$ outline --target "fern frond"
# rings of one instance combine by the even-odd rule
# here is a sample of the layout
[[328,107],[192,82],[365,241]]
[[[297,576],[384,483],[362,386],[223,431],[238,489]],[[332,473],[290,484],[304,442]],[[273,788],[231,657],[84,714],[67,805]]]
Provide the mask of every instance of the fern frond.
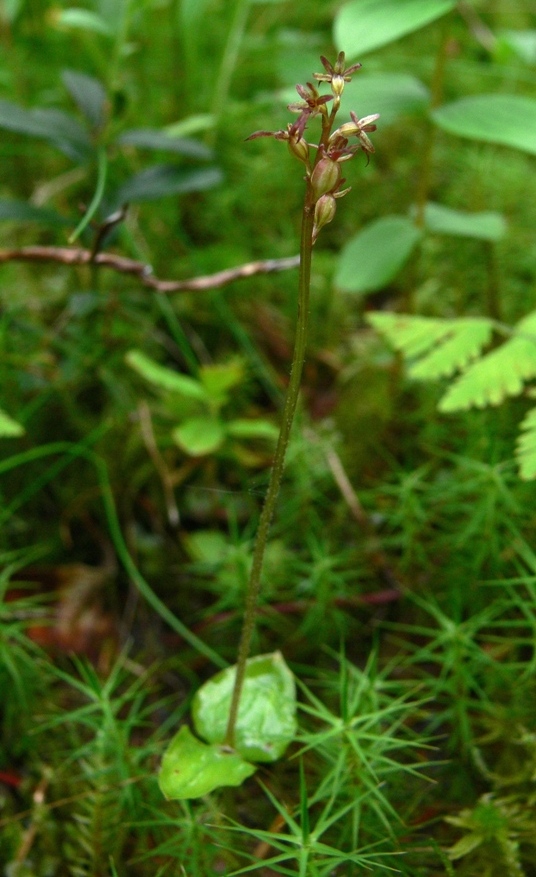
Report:
[[482,318],[438,319],[395,314],[371,313],[367,317],[368,322],[388,340],[394,348],[403,353],[407,358],[417,360],[409,368],[409,375],[414,378],[427,380],[447,376],[458,370],[462,369],[477,356],[490,339],[493,331],[493,323],[490,319]]
[[536,312],[532,312],[515,326],[516,335],[498,349],[491,352],[469,367],[464,372],[451,386],[439,403],[439,411],[450,412],[467,409],[473,406],[499,405],[508,396],[515,396],[521,392],[526,381],[536,376]]
[[536,476],[536,407],[527,413],[520,425],[521,431],[516,444],[516,457],[519,469],[520,477],[524,480],[533,480]]
[[372,312],[366,315],[367,322],[381,334],[385,337],[392,346],[409,358],[413,358],[423,355],[432,347],[452,331],[449,324],[453,321],[422,317],[389,313]]
[[433,379],[449,376],[458,370],[462,370],[471,360],[478,356],[484,346],[490,341],[493,330],[493,325],[491,320],[484,318],[464,318],[444,321],[450,325],[449,336],[440,340],[442,344],[409,368],[409,376],[419,379]]

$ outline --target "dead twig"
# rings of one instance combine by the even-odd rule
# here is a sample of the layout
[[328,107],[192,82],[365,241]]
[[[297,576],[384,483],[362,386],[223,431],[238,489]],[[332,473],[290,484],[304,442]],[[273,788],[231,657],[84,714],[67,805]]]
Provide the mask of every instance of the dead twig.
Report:
[[284,271],[299,267],[299,256],[254,261],[208,275],[182,280],[161,280],[154,276],[150,265],[118,255],[106,252],[95,253],[88,249],[65,247],[39,246],[26,247],[0,250],[0,264],[11,261],[40,262],[55,262],[70,266],[75,265],[89,265],[102,267],[124,274],[135,276],[144,286],[161,293],[168,293],[186,291],[198,292],[222,287],[234,281],[251,277],[255,275]]

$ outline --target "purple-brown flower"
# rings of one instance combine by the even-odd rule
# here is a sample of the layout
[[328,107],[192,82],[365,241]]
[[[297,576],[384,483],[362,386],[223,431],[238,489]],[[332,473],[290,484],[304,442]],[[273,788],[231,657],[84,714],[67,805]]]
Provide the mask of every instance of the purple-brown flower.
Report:
[[314,78],[320,82],[329,82],[333,93],[337,97],[341,96],[345,84],[351,81],[352,74],[362,67],[361,63],[356,63],[345,69],[345,53],[341,51],[338,56],[337,60],[333,66],[323,55],[320,59],[326,71],[325,73],[317,73],[313,74]]
[[358,119],[355,111],[350,111],[352,122],[345,123],[336,130],[331,136],[329,142],[329,152],[331,155],[332,149],[345,149],[344,143],[349,137],[356,136],[359,141],[359,147],[366,153],[368,158],[370,154],[374,153],[374,147],[367,134],[373,132],[377,129],[375,122],[379,118],[379,114],[374,114]]
[[325,104],[334,99],[332,95],[320,95],[315,86],[311,83],[307,83],[307,87],[300,84],[296,85],[296,89],[302,101],[292,103],[287,107],[289,111],[300,113],[299,117],[292,127],[293,131],[301,137],[310,118],[321,113],[326,114]]
[[[259,131],[249,136],[247,140],[267,136],[286,141],[290,152],[305,165],[308,190],[307,197],[308,210],[314,206],[314,218],[312,238],[314,244],[321,228],[333,220],[336,210],[336,200],[345,196],[351,189],[342,187],[345,181],[342,177],[341,164],[350,159],[359,151],[364,151],[367,156],[367,163],[374,150],[373,144],[367,135],[377,129],[376,123],[380,114],[372,114],[359,119],[354,111],[350,113],[351,120],[332,131],[335,118],[340,106],[340,98],[346,83],[350,81],[352,74],[362,66],[358,62],[345,68],[345,54],[340,52],[334,65],[321,55],[321,61],[326,72],[313,75],[318,82],[330,83],[332,95],[321,95],[314,84],[297,85],[296,89],[301,100],[288,105],[289,111],[298,113],[298,118],[284,130],[273,132]],[[310,143],[303,136],[310,118],[318,115],[322,116],[322,131],[318,144]],[[333,101],[330,113],[326,110],[326,103]],[[356,138],[358,142],[350,143],[351,138]]]

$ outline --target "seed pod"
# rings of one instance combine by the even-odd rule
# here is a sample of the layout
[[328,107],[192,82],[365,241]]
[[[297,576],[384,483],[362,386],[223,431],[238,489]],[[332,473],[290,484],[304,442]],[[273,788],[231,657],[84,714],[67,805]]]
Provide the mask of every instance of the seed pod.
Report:
[[327,157],[323,157],[316,165],[311,176],[311,185],[315,202],[319,200],[322,196],[335,190],[340,182],[341,174],[341,170],[338,163]]
[[325,194],[320,197],[315,206],[313,233],[313,243],[315,242],[321,228],[332,221],[335,215],[336,209],[336,201],[333,195],[329,194]]

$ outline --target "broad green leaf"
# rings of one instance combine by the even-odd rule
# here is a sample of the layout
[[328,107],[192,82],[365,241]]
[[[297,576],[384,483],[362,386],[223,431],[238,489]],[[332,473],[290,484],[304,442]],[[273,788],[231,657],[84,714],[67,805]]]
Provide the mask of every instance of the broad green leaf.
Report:
[[499,47],[495,52],[495,57],[501,54],[502,47],[506,46],[527,64],[536,64],[536,30],[500,30],[497,35]]
[[39,207],[25,201],[14,199],[0,199],[0,220],[4,220],[17,221],[25,223],[30,222],[36,222],[48,225],[66,225],[70,224],[68,220],[53,210],[47,208]]
[[515,396],[521,392],[526,381],[536,376],[536,312],[532,312],[515,326],[516,335],[501,346],[470,366],[465,371],[451,386],[439,402],[439,410],[446,412],[468,409],[473,406],[499,405],[508,396]]
[[70,8],[59,12],[55,19],[57,26],[85,30],[107,36],[113,36],[112,31],[107,23],[102,17],[91,11],[79,8]]
[[0,437],[17,437],[23,435],[25,431],[24,427],[16,421],[10,417],[7,413],[0,409]]
[[536,409],[531,409],[524,418],[520,426],[521,433],[517,441],[516,452],[516,456],[519,467],[520,477],[524,480],[531,480],[536,478]]
[[187,116],[183,119],[167,126],[163,129],[167,135],[173,138],[181,138],[186,137],[213,129],[215,122],[215,116],[208,114],[197,114]]
[[208,794],[215,789],[225,786],[239,786],[250,776],[255,773],[256,767],[242,759],[237,753],[225,751],[219,745],[207,745],[196,739],[187,727],[183,726],[171,741],[164,755],[158,778],[160,788],[165,797],[169,800],[197,798]]
[[225,429],[222,423],[216,418],[207,416],[192,418],[187,420],[172,431],[172,439],[184,452],[193,457],[202,456],[213,453],[219,449],[225,440]]
[[[132,0],[99,0],[95,4],[98,9],[98,13],[107,24],[114,36],[121,38],[123,34],[126,34],[129,24],[129,18],[132,13]],[[137,6],[143,6],[143,3],[138,3]]]
[[437,203],[430,202],[426,204],[424,216],[425,227],[427,231],[432,233],[466,237],[492,241],[500,240],[506,234],[506,221],[501,214],[489,211],[474,213],[456,210]]
[[222,532],[215,530],[198,530],[184,535],[184,543],[192,559],[205,563],[214,564],[221,562],[228,556],[230,547],[228,540]]
[[117,203],[136,202],[212,188],[220,184],[223,178],[222,172],[216,167],[192,170],[171,165],[154,165],[143,170],[126,181],[117,192],[115,196]]
[[350,110],[354,110],[359,117],[375,113],[380,113],[379,127],[389,124],[401,114],[422,111],[428,106],[429,98],[429,92],[425,85],[417,78],[411,75],[402,73],[392,74],[380,74],[365,75],[358,74],[345,86],[341,103],[341,111],[348,116]]
[[339,257],[334,282],[336,286],[346,291],[363,294],[383,288],[393,280],[405,263],[423,234],[409,218],[401,216],[386,216],[371,223],[365,227],[344,246]]
[[467,97],[435,109],[431,115],[435,123],[444,130],[454,135],[516,148],[532,154],[536,154],[536,100],[524,96],[514,95],[491,94]]
[[130,145],[145,149],[166,151],[180,154],[201,160],[207,160],[213,158],[213,151],[201,142],[184,137],[172,136],[165,130],[146,128],[126,130],[116,142],[121,145]]
[[160,389],[177,393],[187,398],[205,402],[206,394],[201,384],[193,378],[174,371],[155,362],[140,351],[135,349],[128,352],[125,357],[125,362],[146,380]]
[[254,419],[250,420],[244,419],[237,419],[227,423],[227,433],[234,438],[241,439],[254,439],[258,438],[276,441],[279,434],[279,430],[272,422],[262,419]]
[[5,20],[11,24],[14,22],[21,11],[23,6],[24,0],[4,0],[2,13]]
[[63,82],[80,110],[89,123],[92,129],[97,129],[101,128],[105,120],[106,94],[102,84],[95,78],[79,72],[65,69],[62,73]]
[[226,363],[212,365],[202,366],[199,371],[199,378],[205,389],[207,398],[216,407],[221,407],[228,399],[228,391],[240,385],[244,379],[244,364],[241,359],[236,358]]
[[483,347],[490,341],[493,330],[493,322],[485,318],[461,318],[447,321],[450,326],[449,336],[442,338],[431,352],[409,368],[408,372],[409,376],[418,379],[435,379],[448,376],[459,370],[463,369],[470,361],[480,354]]
[[[261,655],[248,659],[235,733],[235,748],[245,758],[252,761],[271,762],[281,757],[296,733],[296,698],[294,678],[279,651],[272,654]],[[193,701],[192,712],[195,729],[200,736],[212,743],[224,743],[236,671],[234,666],[219,672],[197,691]]]
[[455,0],[351,0],[339,9],[334,21],[334,40],[338,49],[346,52],[348,57],[355,58],[387,44],[423,27],[453,9],[456,4]]
[[77,119],[59,110],[53,109],[38,108],[29,110],[7,101],[0,100],[0,128],[26,135],[45,139],[69,157],[75,160],[86,159],[91,152],[91,143],[87,132]]

